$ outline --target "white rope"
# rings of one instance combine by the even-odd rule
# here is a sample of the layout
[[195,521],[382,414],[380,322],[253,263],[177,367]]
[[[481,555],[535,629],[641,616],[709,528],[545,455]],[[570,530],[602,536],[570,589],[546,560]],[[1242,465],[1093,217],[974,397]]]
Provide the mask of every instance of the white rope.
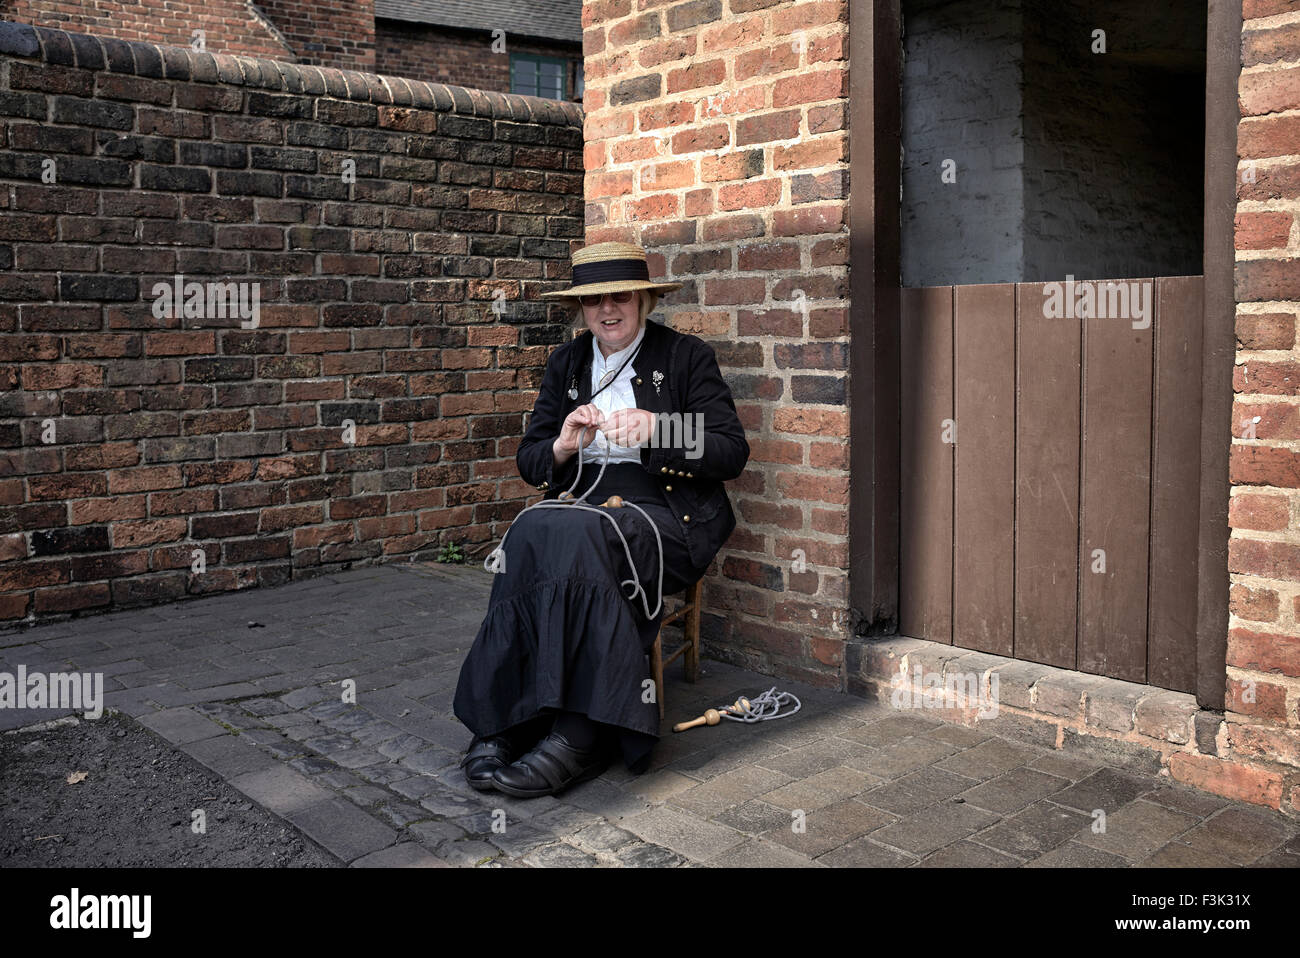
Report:
[[[604,457],[596,477],[591,486],[579,497],[567,500],[545,500],[527,507],[518,513],[504,534],[498,547],[490,552],[484,561],[484,570],[496,574],[503,572],[506,559],[504,545],[510,529],[518,518],[531,509],[544,508],[558,508],[577,509],[601,515],[612,523],[624,549],[633,578],[620,582],[621,587],[632,586],[632,591],[625,596],[631,601],[640,595],[646,618],[651,619],[658,615],[663,603],[664,553],[660,531],[646,511],[635,503],[626,500],[623,506],[630,506],[642,514],[654,531],[659,558],[659,567],[657,601],[653,612],[648,608],[648,597],[642,585],[628,542],[614,517],[604,508],[587,505],[584,501],[590,493],[599,483],[609,461],[610,447],[609,440],[601,434]],[[581,478],[583,455],[583,448],[579,446],[577,454],[577,468],[574,481],[566,492],[571,495]]]
[[[738,702],[720,713],[726,718],[750,723],[792,715],[801,708],[801,703],[797,697],[787,692],[776,692],[776,686],[756,697]],[[781,712],[782,707],[789,705],[792,700],[795,706],[785,712]],[[739,710],[741,714],[733,714],[733,710]]]

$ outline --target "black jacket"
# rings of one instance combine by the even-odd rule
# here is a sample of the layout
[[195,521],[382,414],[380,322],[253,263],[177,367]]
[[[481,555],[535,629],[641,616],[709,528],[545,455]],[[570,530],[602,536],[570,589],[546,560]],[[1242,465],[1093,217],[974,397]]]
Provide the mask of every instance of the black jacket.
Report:
[[[691,559],[698,569],[706,567],[736,526],[735,515],[722,482],[740,476],[751,453],[728,386],[723,379],[712,347],[694,335],[679,333],[662,324],[647,320],[643,344],[631,367],[637,372],[632,384],[638,407],[654,413],[704,414],[702,453],[698,458],[687,458],[688,448],[676,430],[677,448],[665,448],[648,443],[641,447],[641,465],[662,482],[663,491],[685,537]],[[549,358],[533,412],[516,454],[520,476],[552,499],[570,486],[576,475],[577,455],[556,468],[551,447],[568,413],[590,401],[593,334],[589,330],[555,350]],[[569,397],[571,387],[579,390],[576,400]],[[663,374],[656,387],[655,371]]]

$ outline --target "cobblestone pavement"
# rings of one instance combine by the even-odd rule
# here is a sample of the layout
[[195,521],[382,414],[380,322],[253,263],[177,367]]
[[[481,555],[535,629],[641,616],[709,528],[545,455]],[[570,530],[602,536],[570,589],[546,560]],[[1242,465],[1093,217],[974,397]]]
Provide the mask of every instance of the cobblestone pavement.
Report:
[[[666,719],[650,772],[634,777],[618,762],[603,775],[557,796],[523,801],[470,789],[457,765],[472,736],[450,713],[459,669],[487,606],[491,577],[480,569],[425,564],[364,568],[292,584],[0,633],[0,671],[97,671],[105,674],[105,704],[136,718],[344,861],[361,866],[1044,866],[1300,866],[1300,825],[1273,811],[1223,799],[1083,750],[1056,751],[886,706],[705,660],[699,684],[685,684],[676,665],[666,674]],[[801,697],[804,709],[793,717],[751,726],[733,722],[673,735],[670,724],[775,685]],[[64,713],[15,709],[0,711],[0,729],[24,726]],[[356,705],[343,703],[344,681],[355,681]],[[1105,829],[1094,830],[1095,809],[1105,813]]]

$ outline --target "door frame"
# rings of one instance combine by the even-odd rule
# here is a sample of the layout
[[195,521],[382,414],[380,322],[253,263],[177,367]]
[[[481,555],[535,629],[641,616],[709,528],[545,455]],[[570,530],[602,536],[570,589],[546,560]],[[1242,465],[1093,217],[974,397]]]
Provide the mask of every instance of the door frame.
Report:
[[[851,633],[856,636],[896,635],[899,621],[900,441],[899,305],[901,229],[901,0],[854,0],[849,21],[850,88],[848,110],[850,129],[850,232],[850,478],[855,494],[849,501],[849,608]],[[1198,545],[1198,578],[1196,700],[1201,707],[1221,711],[1225,708],[1229,581],[1228,566],[1232,377],[1235,362],[1234,227],[1236,204],[1238,103],[1242,0],[1207,0],[1203,267],[1204,291]]]

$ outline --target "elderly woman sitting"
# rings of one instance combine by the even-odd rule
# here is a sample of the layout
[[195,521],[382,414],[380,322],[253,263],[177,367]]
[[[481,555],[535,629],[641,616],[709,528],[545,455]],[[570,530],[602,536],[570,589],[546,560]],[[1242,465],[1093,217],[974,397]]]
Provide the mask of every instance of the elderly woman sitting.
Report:
[[[662,293],[682,285],[650,282],[644,249],[625,243],[601,243],[576,252],[570,289],[545,295],[569,298],[584,319],[587,331],[552,352],[517,459],[520,476],[553,500],[570,489],[598,509],[613,495],[642,509],[602,507],[610,518],[576,507],[533,508],[520,514],[506,536],[486,615],[459,676],[454,713],[476,735],[461,765],[471,786],[523,798],[552,794],[603,772],[619,751],[630,772],[645,772],[659,728],[658,706],[645,692],[650,679],[647,655],[657,635],[662,609],[655,609],[661,572],[663,594],[680,591],[699,579],[736,525],[723,482],[742,473],[750,447],[710,345],[647,319]],[[626,582],[638,579],[645,594],[630,595]]]

